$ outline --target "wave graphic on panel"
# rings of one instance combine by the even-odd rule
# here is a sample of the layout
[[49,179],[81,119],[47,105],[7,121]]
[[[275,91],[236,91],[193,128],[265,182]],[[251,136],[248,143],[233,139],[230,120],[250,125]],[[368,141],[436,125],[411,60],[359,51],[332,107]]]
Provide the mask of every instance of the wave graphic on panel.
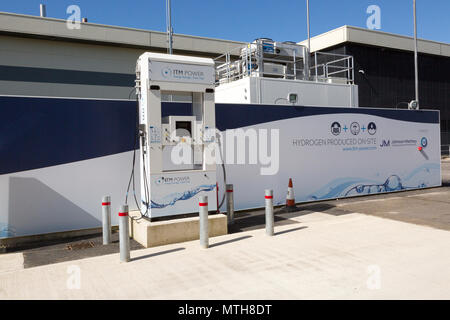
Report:
[[164,208],[169,206],[173,206],[177,201],[186,200],[190,199],[196,195],[201,192],[207,192],[215,189],[216,185],[212,184],[213,185],[202,185],[194,189],[185,191],[183,192],[179,192],[168,195],[161,199],[159,203],[156,202],[152,200],[151,203],[151,208],[159,208],[157,209]]
[[402,178],[397,174],[393,174],[389,176],[383,181],[371,181],[366,179],[354,178],[346,178],[336,179],[307,197],[308,201],[320,200],[324,199],[335,198],[359,195],[364,195],[396,191],[429,187],[433,183],[429,182],[429,178],[435,176],[436,172],[440,170],[440,165],[435,163],[423,165],[413,170],[409,174]]
[[15,228],[12,227],[7,224],[3,223],[0,223],[0,238],[4,238],[13,237],[17,234]]

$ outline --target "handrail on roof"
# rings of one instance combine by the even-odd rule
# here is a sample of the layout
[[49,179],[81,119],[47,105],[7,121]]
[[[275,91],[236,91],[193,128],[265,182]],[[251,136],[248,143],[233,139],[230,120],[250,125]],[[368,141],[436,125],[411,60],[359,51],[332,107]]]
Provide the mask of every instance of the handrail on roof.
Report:
[[213,59],[216,65],[216,85],[235,81],[247,77],[265,77],[295,80],[324,82],[354,83],[354,65],[353,56],[338,53],[320,52],[309,53],[306,47],[292,42],[288,43],[275,42],[270,39],[261,38],[242,46],[237,47]]

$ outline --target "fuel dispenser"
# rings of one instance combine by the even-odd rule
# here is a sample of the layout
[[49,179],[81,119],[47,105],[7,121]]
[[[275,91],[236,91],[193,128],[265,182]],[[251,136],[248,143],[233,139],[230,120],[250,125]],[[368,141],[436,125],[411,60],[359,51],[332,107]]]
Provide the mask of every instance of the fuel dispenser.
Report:
[[216,210],[215,119],[214,87],[215,75],[213,59],[153,53],[145,53],[138,58],[136,69],[137,78],[136,85],[139,102],[140,166],[141,199],[142,201],[141,212],[151,218],[170,216],[198,212],[198,196],[205,195],[209,198],[209,210]]

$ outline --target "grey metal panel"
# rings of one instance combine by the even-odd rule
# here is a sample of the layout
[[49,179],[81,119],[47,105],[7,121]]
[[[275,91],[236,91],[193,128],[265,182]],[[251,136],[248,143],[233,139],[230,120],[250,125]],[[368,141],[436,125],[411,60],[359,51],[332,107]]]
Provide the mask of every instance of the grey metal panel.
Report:
[[5,65],[71,70],[123,73],[134,73],[136,61],[139,56],[147,50],[142,49],[118,47],[61,41],[53,41],[41,39],[36,39],[16,37],[0,35],[1,50],[0,51],[0,64]]
[[0,65],[0,80],[9,81],[39,82],[44,83],[76,84],[91,85],[109,86],[130,87],[134,87],[135,74],[126,74],[102,72],[80,71],[55,69],[9,66]]
[[5,81],[0,81],[0,95],[24,96],[47,97],[62,97],[85,98],[108,99],[120,100],[130,98],[134,100],[133,87],[102,86],[92,85],[69,84],[29,82]]
[[[131,46],[148,48],[153,47],[165,49],[167,47],[166,36],[164,32],[128,28],[89,23],[82,23],[81,28],[72,30],[67,28],[66,21],[61,19],[45,18],[35,16],[14,14],[10,13],[0,12],[0,32],[6,32],[16,34],[31,35],[50,38],[69,39],[76,41],[84,41],[100,43],[117,44],[124,46]],[[176,34],[174,37],[174,50],[184,50],[194,52],[200,52],[218,55],[222,54],[234,47],[245,45],[241,42],[201,37],[188,35]]]
[[[391,49],[354,43],[346,43],[324,50],[330,53],[341,53],[345,52],[353,56],[355,60],[355,81],[359,89],[359,106],[364,107],[387,108],[396,108],[403,109],[407,108],[407,103],[414,98],[414,69],[413,52],[409,51]],[[449,131],[450,123],[450,82],[447,76],[450,72],[450,58],[436,55],[419,53],[419,86],[422,109],[440,109],[441,137],[441,144],[450,144],[450,139]],[[357,72],[360,70],[365,72]]]

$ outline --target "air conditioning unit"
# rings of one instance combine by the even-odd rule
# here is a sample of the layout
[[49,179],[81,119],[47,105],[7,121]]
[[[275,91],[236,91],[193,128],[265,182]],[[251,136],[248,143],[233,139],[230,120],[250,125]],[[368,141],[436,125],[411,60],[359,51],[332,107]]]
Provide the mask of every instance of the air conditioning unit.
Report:
[[284,77],[284,76],[286,72],[286,66],[281,64],[271,63],[264,63],[264,77],[269,76],[267,77],[273,76],[280,77]]

